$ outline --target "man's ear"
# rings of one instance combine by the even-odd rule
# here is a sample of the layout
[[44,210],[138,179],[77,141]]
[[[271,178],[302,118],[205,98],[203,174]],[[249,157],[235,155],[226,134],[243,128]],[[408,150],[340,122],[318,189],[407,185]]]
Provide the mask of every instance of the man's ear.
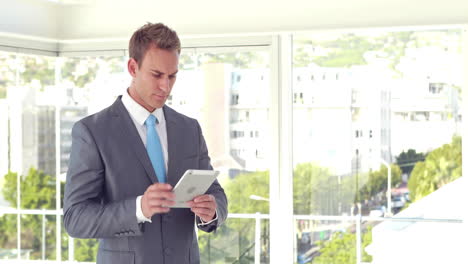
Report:
[[128,61],[127,65],[128,71],[132,77],[136,77],[136,72],[138,69],[138,64],[134,58],[130,58]]

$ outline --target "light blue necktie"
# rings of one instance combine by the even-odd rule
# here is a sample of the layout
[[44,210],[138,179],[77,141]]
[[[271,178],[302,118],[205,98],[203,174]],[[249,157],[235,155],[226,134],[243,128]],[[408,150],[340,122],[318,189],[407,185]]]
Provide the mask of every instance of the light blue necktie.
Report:
[[147,130],[147,142],[146,146],[148,154],[154,169],[159,182],[161,183],[165,183],[166,173],[163,153],[162,148],[159,137],[155,128],[156,123],[159,123],[156,117],[152,114],[146,119],[145,123]]

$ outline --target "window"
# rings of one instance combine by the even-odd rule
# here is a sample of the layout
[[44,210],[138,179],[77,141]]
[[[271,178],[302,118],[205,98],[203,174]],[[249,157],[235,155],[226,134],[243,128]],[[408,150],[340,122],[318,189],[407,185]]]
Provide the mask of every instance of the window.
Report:
[[[270,153],[270,121],[264,114],[270,109],[270,72],[269,51],[266,47],[261,49],[236,51],[215,48],[194,52],[182,49],[180,70],[172,94],[175,101],[182,97],[188,102],[184,105],[170,105],[178,111],[195,118],[199,121],[209,150],[212,165],[222,173],[218,177],[229,199],[229,212],[235,214],[244,214],[247,218],[236,218],[228,219],[222,231],[210,235],[199,231],[201,263],[216,262],[225,263],[238,261],[243,262],[255,254],[253,248],[255,229],[255,213],[269,214],[269,203],[264,200],[254,200],[248,197],[252,195],[269,197],[269,159],[256,153],[261,152]],[[261,219],[262,244],[261,257],[263,262],[268,262],[269,235],[267,219]],[[184,66],[185,61],[199,61],[200,65],[192,67]],[[252,140],[255,131],[261,131],[265,138]],[[227,135],[231,140],[225,140],[223,135]],[[227,103],[224,98],[231,99]]]
[[[425,249],[409,251],[399,244],[406,239],[426,245],[440,240],[449,241],[446,249],[453,253],[459,242],[456,237],[448,239],[443,235],[424,239],[414,237],[412,232],[420,228],[431,234],[434,228],[446,234],[445,228],[452,230],[460,230],[461,215],[455,208],[448,213],[437,205],[435,198],[444,199],[443,204],[458,204],[457,196],[449,195],[447,190],[458,189],[461,184],[461,122],[460,114],[462,78],[461,29],[430,29],[407,31],[392,31],[380,30],[332,33],[296,34],[294,41],[294,71],[311,74],[322,72],[322,83],[314,83],[314,95],[321,104],[308,109],[293,104],[294,204],[294,213],[301,216],[296,217],[296,253],[301,263],[345,262],[350,263],[370,262],[407,263],[401,261],[424,255],[425,260],[434,259],[444,259],[448,255],[439,250],[429,251]],[[401,223],[386,221],[347,222],[346,216],[370,216],[393,214],[397,217],[413,217],[419,219],[413,222]],[[416,209],[433,201],[434,205],[428,214],[440,220],[440,226],[423,223],[425,214]],[[325,74],[338,70],[335,80],[330,81]],[[356,247],[358,243],[363,250],[360,259],[356,259]],[[304,52],[313,48],[326,51],[320,54]],[[354,241],[347,246],[342,245],[344,236]],[[293,86],[293,93],[307,88],[302,85]],[[368,138],[362,135],[365,127],[371,127]],[[336,257],[346,252],[350,256],[348,260]],[[327,216],[339,217],[340,221],[327,221]],[[449,159],[452,167],[440,170]],[[444,219],[459,219],[457,224]],[[313,134],[303,133],[311,129],[315,130]],[[433,200],[425,199],[425,195],[431,195]],[[388,255],[389,245],[394,250]],[[454,253],[460,257],[463,251]],[[362,227],[358,235],[355,230]],[[392,186],[386,185],[389,179]],[[391,192],[393,199],[387,197]],[[452,118],[443,119],[444,115]]]
[[[272,148],[292,148],[293,214],[294,228],[286,231],[294,234],[294,256],[297,263],[372,263],[382,262],[403,263],[405,259],[417,263],[426,263],[431,258],[443,263],[459,263],[462,242],[456,235],[460,233],[461,211],[464,199],[460,199],[462,103],[461,30],[454,28],[445,30],[440,28],[405,31],[375,30],[338,33],[332,32],[294,35],[293,73],[286,78],[293,80],[292,99],[278,110],[270,99],[280,97],[284,90],[274,95],[270,68],[277,67],[270,60],[272,47],[255,45],[213,48],[182,49],[178,79],[167,104],[179,111],[199,120],[210,152],[213,166],[222,171],[219,178],[229,198],[229,210],[232,215],[216,234],[199,233],[201,263],[275,263],[269,256],[270,234],[278,230],[270,230],[270,201],[270,170],[279,166],[271,161]],[[54,261],[58,256],[63,261],[95,262],[97,241],[68,238],[61,224],[60,199],[71,146],[71,128],[76,121],[109,105],[128,87],[129,77],[125,70],[126,60],[123,50],[120,56],[52,57],[0,52],[0,228],[0,259],[13,259]],[[272,128],[271,121],[288,124],[276,113],[290,107],[293,111],[292,126],[280,131],[292,131],[292,144],[280,145],[287,139]],[[430,228],[431,239],[418,240],[421,236],[406,238],[412,233],[423,228]],[[413,220],[406,222],[396,222],[389,218],[377,218],[390,213]],[[426,196],[443,197],[446,202],[425,204]],[[419,205],[432,210],[429,217],[414,209]],[[421,247],[405,247],[403,241],[421,242]],[[357,246],[362,248],[360,260],[356,252]],[[431,193],[425,188],[426,184],[436,189]],[[392,251],[381,241],[390,241]],[[336,255],[351,257],[337,260]],[[282,152],[278,159],[288,159]],[[15,194],[18,180],[20,192]],[[260,252],[255,251],[255,246],[260,246]],[[387,193],[389,179],[392,185]],[[393,237],[403,238],[392,242]]]

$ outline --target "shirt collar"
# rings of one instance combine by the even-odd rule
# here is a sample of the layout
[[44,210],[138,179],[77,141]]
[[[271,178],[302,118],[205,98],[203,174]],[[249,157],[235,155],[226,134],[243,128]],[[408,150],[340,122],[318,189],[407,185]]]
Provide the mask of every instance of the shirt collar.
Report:
[[158,120],[158,124],[163,124],[165,123],[165,119],[164,115],[163,110],[162,108],[158,108],[156,109],[151,113],[133,99],[129,94],[127,89],[125,93],[122,96],[122,102],[130,114],[135,120],[138,124],[143,125],[150,114],[153,114]]

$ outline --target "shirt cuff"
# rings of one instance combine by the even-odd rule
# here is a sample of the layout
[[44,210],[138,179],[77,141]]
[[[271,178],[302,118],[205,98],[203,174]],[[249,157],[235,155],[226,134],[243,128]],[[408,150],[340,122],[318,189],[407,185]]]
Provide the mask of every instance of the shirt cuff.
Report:
[[204,222],[202,218],[199,217],[200,221],[200,223],[198,223],[198,226],[204,226],[212,223],[218,219],[217,209],[215,209],[215,216],[213,220],[212,218],[212,220],[208,222]]
[[143,213],[142,210],[141,206],[141,202],[142,196],[138,196],[136,199],[136,215],[138,223],[150,222],[150,223],[152,222],[151,219],[146,218]]

